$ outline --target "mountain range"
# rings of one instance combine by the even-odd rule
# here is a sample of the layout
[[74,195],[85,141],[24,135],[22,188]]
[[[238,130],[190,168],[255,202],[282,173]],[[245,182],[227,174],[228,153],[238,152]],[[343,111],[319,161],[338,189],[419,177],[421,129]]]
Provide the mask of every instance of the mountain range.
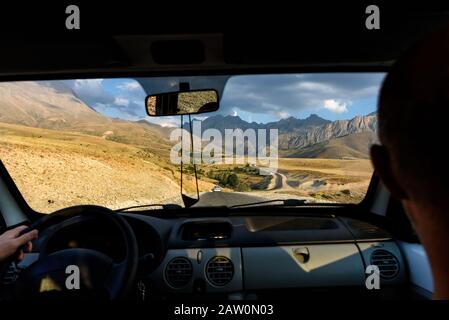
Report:
[[[133,144],[163,150],[166,155],[169,151],[171,144],[169,137],[172,128],[163,127],[145,120],[134,121],[115,119],[102,115],[84,102],[68,87],[61,82],[54,81],[50,82],[13,82],[0,84],[0,122],[9,123],[41,128],[74,131],[103,137],[108,140]],[[224,135],[225,129],[239,129],[243,130],[252,129],[278,129],[279,137],[279,155],[285,157],[330,158],[369,158],[369,145],[377,141],[377,117],[374,113],[363,116],[357,116],[349,120],[330,121],[313,114],[303,120],[291,117],[263,124],[254,122],[248,122],[237,116],[212,115],[201,121],[202,131],[212,128],[217,129]]]
[[[223,136],[226,129],[240,129],[244,131],[248,129],[263,129],[267,130],[272,129],[278,129],[279,142],[278,142],[280,155],[285,157],[330,158],[369,158],[369,146],[377,141],[377,117],[375,112],[364,116],[357,116],[349,120],[340,120],[332,121],[324,119],[315,114],[313,114],[304,119],[298,119],[294,117],[285,118],[275,122],[271,122],[264,124],[253,122],[247,122],[237,116],[229,116],[216,115],[209,117],[202,121],[201,125],[202,131],[213,128],[219,130]],[[183,127],[188,128],[187,123]]]

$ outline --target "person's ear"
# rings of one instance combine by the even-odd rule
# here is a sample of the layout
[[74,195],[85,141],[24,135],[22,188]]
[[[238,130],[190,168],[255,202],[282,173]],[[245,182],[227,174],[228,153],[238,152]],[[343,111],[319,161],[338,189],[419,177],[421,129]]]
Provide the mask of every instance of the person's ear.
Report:
[[371,159],[376,173],[380,179],[390,192],[392,196],[399,200],[404,200],[408,198],[407,194],[403,188],[402,188],[401,184],[394,175],[392,171],[390,158],[388,150],[385,146],[377,145],[372,145],[370,151],[371,155]]

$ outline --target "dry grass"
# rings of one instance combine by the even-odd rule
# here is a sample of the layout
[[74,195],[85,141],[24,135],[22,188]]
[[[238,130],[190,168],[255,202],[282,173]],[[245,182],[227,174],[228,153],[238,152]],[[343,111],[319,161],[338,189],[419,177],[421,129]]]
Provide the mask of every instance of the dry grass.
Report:
[[[83,134],[5,124],[0,124],[0,157],[31,207],[42,212],[50,212],[70,205],[94,203],[112,208],[148,203],[167,202],[180,203],[179,168],[171,164],[165,155],[137,146],[107,140],[103,138]],[[187,192],[191,193],[195,190],[193,177],[186,176],[184,185]],[[213,183],[200,181],[200,191],[208,191],[213,187]]]
[[[51,212],[57,209],[72,205],[94,203],[112,208],[151,203],[181,203],[179,182],[180,176],[179,167],[171,164],[168,158],[169,144],[159,143],[142,145],[143,140],[136,138],[133,144],[108,140],[110,135],[102,136],[66,131],[36,128],[17,125],[0,123],[0,157],[31,207],[42,212]],[[272,191],[252,191],[260,195],[268,197],[292,196],[323,201],[357,203],[364,197],[372,174],[372,168],[369,160],[354,160],[279,158],[279,172],[287,176],[287,185],[280,189]],[[207,177],[207,172],[211,170],[233,170],[237,168],[244,169],[244,165],[203,165],[204,174],[199,181],[201,192],[210,191],[217,182]],[[241,172],[237,172],[240,182],[249,185],[264,184],[266,177]],[[184,182],[185,191],[189,194],[196,192],[193,175],[186,175]],[[222,191],[233,191],[228,188]]]

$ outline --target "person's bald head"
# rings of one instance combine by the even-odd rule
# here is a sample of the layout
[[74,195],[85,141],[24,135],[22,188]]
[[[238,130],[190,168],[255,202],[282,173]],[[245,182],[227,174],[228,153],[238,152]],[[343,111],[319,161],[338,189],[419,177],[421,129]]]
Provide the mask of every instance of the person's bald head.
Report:
[[[382,143],[387,149],[392,173],[401,183],[411,187],[418,192],[420,188],[423,194],[430,192],[447,194],[449,182],[449,161],[446,150],[449,145],[449,25],[432,34],[416,46],[398,61],[385,79],[380,92],[378,113],[379,119],[379,136]],[[376,160],[372,159],[376,167]]]
[[382,181],[396,198],[400,200],[418,235],[425,249],[431,265],[434,282],[434,299],[449,299],[449,259],[446,254],[447,249],[449,222],[449,163],[446,149],[449,144],[449,25],[430,35],[399,60],[384,80],[379,99],[379,136],[383,146],[375,145],[371,147],[371,157],[375,168]]

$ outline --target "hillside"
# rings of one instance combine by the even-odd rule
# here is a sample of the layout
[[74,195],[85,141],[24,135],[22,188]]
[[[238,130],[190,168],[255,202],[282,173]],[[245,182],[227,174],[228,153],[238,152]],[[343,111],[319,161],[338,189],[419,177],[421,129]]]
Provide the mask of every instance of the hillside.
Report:
[[0,122],[19,124],[32,127],[38,127],[52,129],[62,129],[82,127],[94,123],[101,123],[105,121],[104,117],[99,114],[90,108],[77,98],[68,88],[65,90],[59,86],[56,88],[37,82],[12,82],[8,83],[0,83],[0,99],[1,103],[0,114]]
[[280,149],[296,149],[308,147],[316,144],[336,138],[358,133],[367,132],[375,134],[377,129],[377,115],[369,115],[365,116],[357,116],[349,120],[338,120],[323,125],[310,127],[304,132],[299,132],[299,130],[290,133],[280,134],[279,143]]
[[294,150],[291,152],[283,151],[281,155],[290,158],[316,158],[339,159],[352,158],[365,159],[369,159],[369,146],[377,141],[377,135],[372,132],[362,132],[360,133],[356,133],[336,138],[307,147],[300,150]]
[[163,127],[159,125],[152,123],[146,120],[137,120],[139,121],[135,121],[135,123],[140,125],[158,134],[162,137],[168,140],[170,139],[170,133],[172,132],[173,128],[171,127]]
[[87,134],[102,137],[107,140],[148,147],[150,152],[168,156],[171,145],[167,135],[162,134],[163,128],[154,124],[148,125],[124,120],[114,119],[101,115],[78,99],[74,93],[60,82],[12,82],[10,83],[0,83],[0,122],[41,128],[67,131]]
[[[101,115],[78,99],[70,90],[60,84],[56,86],[44,82],[0,83],[0,157],[27,201],[34,209],[44,212],[49,212],[67,206],[83,203],[94,203],[112,208],[151,203],[181,203],[179,180],[179,167],[170,163],[169,156],[171,145],[162,127],[156,125],[113,119]],[[186,176],[184,186],[189,193],[195,190],[193,177]],[[207,181],[200,181],[200,190],[210,190],[214,184]]]

